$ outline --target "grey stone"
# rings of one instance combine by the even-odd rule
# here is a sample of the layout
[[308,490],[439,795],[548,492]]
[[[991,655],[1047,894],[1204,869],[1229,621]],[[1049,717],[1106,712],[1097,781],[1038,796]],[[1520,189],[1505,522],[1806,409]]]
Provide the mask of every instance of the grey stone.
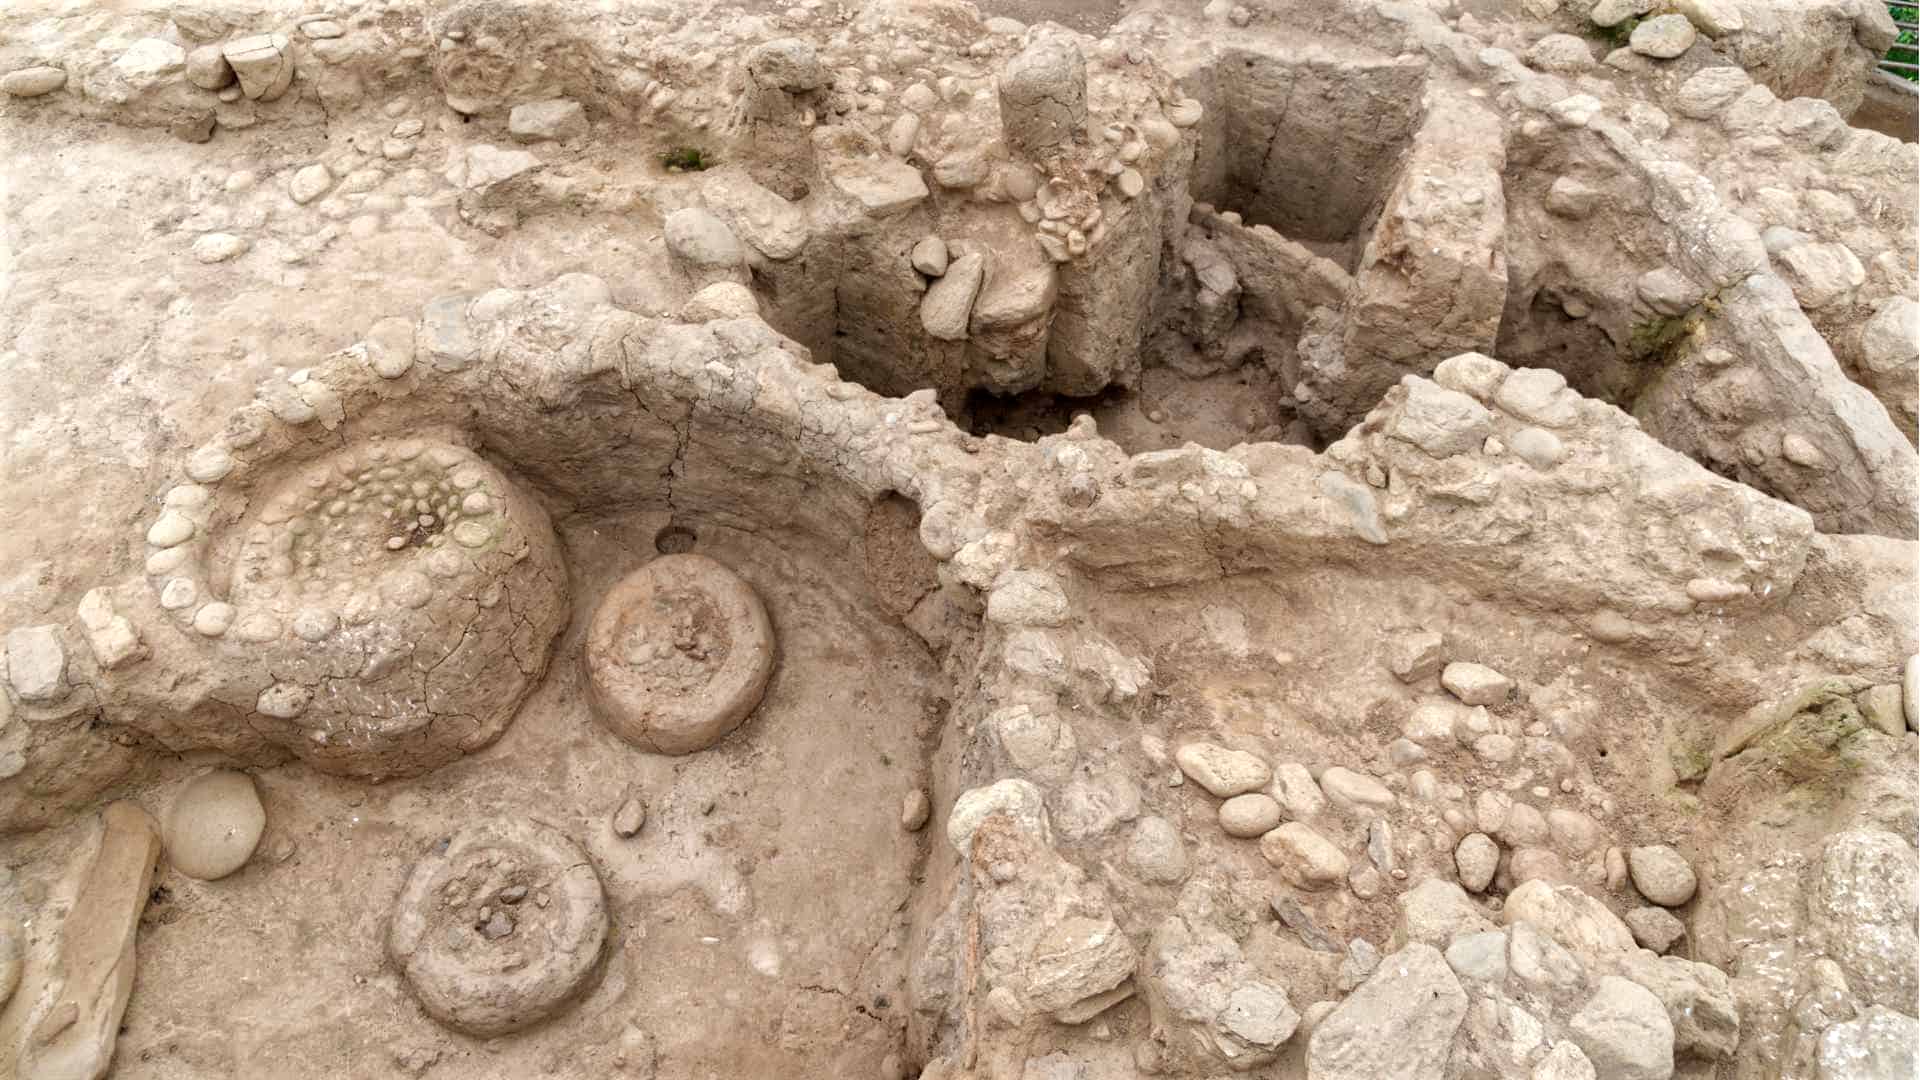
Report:
[[1850,249],[1839,243],[1812,242],[1795,245],[1779,253],[1776,258],[1781,274],[1802,306],[1809,309],[1825,308],[1848,299],[1866,280],[1866,269]]
[[1519,884],[1508,895],[1503,906],[1502,919],[1508,927],[1527,921],[1569,950],[1590,963],[1606,964],[1637,949],[1630,931],[1606,905],[1575,886],[1556,884],[1536,878]]
[[67,80],[67,73],[61,68],[49,66],[34,66],[15,70],[0,77],[0,91],[16,98],[32,98],[49,94],[63,87]]
[[1315,1027],[1307,1047],[1308,1075],[1319,1080],[1442,1080],[1449,1059],[1452,1041],[1467,1013],[1468,998],[1439,951],[1425,944],[1412,944],[1384,958],[1373,976]]
[[1670,317],[1684,314],[1698,304],[1705,295],[1706,290],[1677,269],[1669,266],[1657,268],[1642,275],[1636,282],[1636,294],[1656,313]]
[[1567,388],[1564,376],[1550,369],[1522,368],[1509,375],[1495,395],[1495,402],[1500,408],[1519,419],[1548,428],[1569,427],[1578,417],[1579,394]]
[[1449,965],[1461,979],[1498,985],[1504,982],[1508,973],[1508,935],[1506,931],[1490,930],[1458,937],[1446,948],[1445,956]]
[[1314,818],[1325,808],[1326,799],[1318,784],[1305,766],[1295,762],[1286,762],[1274,767],[1271,793],[1292,819],[1304,821]]
[[1188,871],[1188,861],[1183,842],[1177,829],[1163,817],[1151,816],[1140,819],[1135,825],[1127,850],[1127,863],[1145,881],[1156,884],[1174,884],[1184,879]]
[[1439,671],[1444,660],[1444,637],[1436,631],[1412,630],[1393,634],[1389,637],[1385,647],[1386,662],[1389,669],[1401,681],[1410,683],[1432,676]]
[[571,99],[560,98],[514,106],[509,115],[509,133],[516,141],[524,143],[552,140],[563,141],[588,134],[588,122],[583,105]]
[[770,259],[787,260],[799,255],[812,237],[806,214],[791,202],[756,182],[745,170],[724,168],[709,171],[702,182],[701,193],[704,205],[724,222],[741,241]]
[[1038,1011],[1052,1013],[1068,1009],[1117,987],[1133,973],[1137,954],[1129,938],[1108,917],[1069,916],[1048,927],[1033,944],[1025,969],[1025,1003]]
[[323,195],[333,185],[333,176],[324,164],[313,164],[298,169],[289,181],[289,195],[296,204],[304,205],[313,201]]
[[1592,1063],[1575,1043],[1563,1041],[1554,1045],[1551,1051],[1535,1065],[1530,1080],[1597,1080],[1597,1073]]
[[1499,861],[1499,848],[1495,841],[1483,833],[1476,832],[1463,837],[1455,849],[1455,862],[1461,885],[1470,892],[1483,892],[1492,881]]
[[1581,72],[1594,66],[1594,59],[1588,43],[1582,38],[1569,34],[1550,34],[1540,39],[1529,49],[1526,57],[1528,64],[1541,71],[1566,74]]
[[503,149],[487,144],[475,144],[467,148],[464,157],[457,156],[447,175],[448,181],[458,187],[475,191],[487,189],[539,168],[543,165],[540,159],[528,151]]
[[1541,428],[1528,426],[1517,430],[1508,440],[1509,449],[1518,457],[1534,469],[1544,472],[1550,470],[1564,458],[1566,452],[1565,445],[1559,437]]
[[831,78],[811,43],[797,38],[784,38],[765,42],[753,48],[746,57],[746,69],[756,86],[792,93],[801,93],[825,87]]
[[1176,764],[1184,775],[1200,785],[1217,798],[1227,798],[1261,789],[1272,779],[1272,771],[1265,761],[1253,754],[1209,743],[1191,743],[1179,748],[1175,754]]
[[1086,128],[1086,62],[1076,43],[1062,36],[1045,36],[1033,41],[1008,61],[999,78],[998,92],[1003,136],[1011,147],[1029,158],[1037,158],[1058,147],[1072,144]]
[[1394,436],[1419,447],[1432,457],[1443,458],[1478,450],[1492,430],[1492,416],[1482,405],[1467,395],[1441,387],[1428,380],[1410,375],[1403,380],[1407,394],[1391,429]]
[[1630,18],[1646,14],[1653,9],[1654,0],[1599,0],[1590,8],[1589,19],[1596,25],[1604,28],[1614,26]]
[[1719,113],[1753,85],[1753,80],[1743,68],[1727,66],[1708,68],[1693,74],[1681,85],[1675,96],[1675,109],[1683,116],[1694,119],[1707,119]]
[[1920,355],[1920,304],[1905,296],[1894,296],[1880,303],[1861,330],[1861,346],[1862,362],[1869,372],[1880,374],[1906,371],[1909,375]]
[[1227,835],[1238,838],[1248,838],[1260,836],[1278,826],[1282,818],[1282,808],[1276,800],[1264,793],[1254,792],[1231,797],[1220,805],[1219,818],[1222,829]]
[[146,90],[158,85],[185,68],[187,58],[184,50],[172,42],[163,39],[150,37],[138,40],[117,58],[113,65],[113,71],[130,89]]
[[464,295],[435,297],[424,306],[415,341],[419,351],[424,351],[436,369],[443,371],[459,371],[471,364],[478,356],[479,344],[467,315],[470,298]]
[[1890,683],[1870,687],[1856,695],[1856,701],[1862,716],[1871,726],[1885,734],[1896,737],[1904,733],[1906,725],[1902,710],[1902,688],[1897,684]]
[[1513,681],[1491,668],[1475,663],[1457,661],[1446,665],[1441,674],[1441,684],[1464,704],[1478,706],[1488,706],[1502,704],[1513,690]]
[[1317,925],[1309,914],[1295,898],[1286,893],[1276,893],[1270,899],[1270,906],[1281,923],[1296,934],[1307,947],[1315,951],[1336,954],[1344,952],[1338,943]]
[[1221,1028],[1251,1046],[1264,1049],[1275,1048],[1292,1036],[1299,1024],[1300,1016],[1292,1007],[1284,990],[1269,983],[1256,981],[1238,986],[1229,993],[1226,1006],[1220,1014],[1218,1022]]
[[1656,953],[1666,953],[1686,932],[1686,924],[1662,907],[1648,906],[1635,909],[1622,918],[1639,945]]
[[1902,837],[1879,829],[1854,829],[1829,837],[1819,860],[1819,877],[1807,896],[1807,912],[1814,936],[1845,972],[1850,989],[1866,1003],[1909,1008],[1920,993],[1915,980],[1920,958],[1916,953],[1916,853]]
[[1593,1064],[1597,1073],[1612,1080],[1669,1080],[1674,1070],[1674,1031],[1663,1004],[1650,990],[1626,979],[1610,975],[1601,977],[1594,995],[1568,1022],[1568,1032]]
[[144,656],[146,651],[137,630],[128,618],[116,613],[110,595],[104,588],[94,588],[84,595],[76,611],[96,662],[102,669],[113,670]]
[[291,84],[294,73],[294,63],[289,40],[284,34],[273,33],[240,38],[227,42],[223,48],[224,57],[235,73],[244,96],[248,99],[271,102],[282,96]]
[[1121,823],[1138,818],[1141,806],[1140,788],[1130,776],[1118,769],[1107,769],[1090,776],[1078,776],[1056,791],[1052,819],[1056,830],[1068,840],[1079,841],[1103,835]]
[[837,162],[829,169],[829,177],[838,190],[857,201],[870,216],[883,217],[901,212],[928,198],[929,192],[921,173],[911,165],[897,160],[888,159],[883,161],[859,161]]
[[1444,947],[1460,935],[1478,933],[1496,929],[1494,924],[1458,885],[1438,878],[1429,878],[1396,898],[1401,911],[1395,938],[1395,942],[1415,942]]
[[1629,46],[1635,53],[1657,59],[1669,59],[1680,56],[1692,46],[1698,35],[1693,25],[1684,15],[1668,14],[1649,19],[1636,26],[1630,37]]
[[1591,186],[1571,177],[1561,176],[1551,184],[1545,203],[1546,210],[1558,216],[1578,220],[1586,218],[1594,212],[1601,198],[1601,192]]
[[610,825],[615,834],[622,838],[630,838],[638,834],[644,827],[647,815],[645,803],[638,794],[629,793],[612,815],[610,821]]
[[1697,887],[1696,876],[1684,856],[1666,844],[1634,847],[1628,853],[1629,869],[1635,886],[1648,900],[1666,907],[1681,906],[1691,899]]
[[1305,823],[1289,821],[1263,836],[1260,843],[1262,854],[1290,884],[1303,889],[1323,889],[1334,885],[1346,878],[1351,863],[1341,849]]
[[1329,801],[1348,810],[1386,809],[1396,805],[1397,799],[1385,785],[1371,777],[1340,766],[1333,766],[1322,772],[1318,785]]
[[188,53],[186,61],[186,74],[189,82],[198,87],[209,90],[219,90],[236,82],[236,74],[226,59],[222,46],[215,44],[210,44],[195,48]]
[[922,326],[930,336],[943,341],[961,341],[966,339],[972,309],[985,277],[985,255],[979,252],[971,252],[953,261],[948,267],[946,273],[931,284],[922,300],[919,313]]
[[169,862],[186,876],[209,881],[226,877],[243,867],[256,848],[265,828],[266,814],[253,779],[243,772],[219,770],[201,775],[184,785],[171,803],[162,824],[162,835]]
[[938,277],[946,273],[950,263],[948,248],[944,240],[936,236],[927,236],[917,242],[911,250],[910,261],[916,271],[929,277]]
[[675,257],[688,267],[697,270],[726,270],[741,266],[745,258],[741,245],[726,224],[715,215],[702,208],[686,207],[669,214],[663,223],[666,244]]
[[5,638],[8,678],[15,694],[21,701],[33,704],[48,704],[64,698],[68,692],[65,649],[57,625],[30,626],[10,629]]
[[1819,1080],[1886,1080],[1916,1076],[1916,1046],[1920,1044],[1920,1020],[1877,1004],[1852,1020],[1830,1025],[1820,1036],[1817,1062]]
[[[22,1040],[17,1071],[20,1080],[62,1080],[107,1077],[128,999],[136,981],[137,939],[162,844],[154,820],[136,804],[122,801],[109,804],[101,814],[104,830],[73,901],[60,926],[60,949],[57,969],[45,973],[50,987],[45,1010],[31,1037]],[[56,1016],[61,1022],[45,1023]]]
[[1664,1007],[1672,1026],[1675,1053],[1720,1061],[1732,1061],[1740,1042],[1740,1017],[1732,979],[1712,965],[1671,956],[1657,957],[1643,951],[1624,957],[1618,973],[1651,991]]
[[1348,943],[1343,961],[1336,975],[1337,986],[1343,994],[1348,993],[1360,985],[1377,970],[1380,960],[1380,953],[1366,938],[1355,938]]
[[1042,793],[1033,783],[1020,779],[1003,779],[993,784],[968,790],[955,801],[947,821],[947,836],[951,845],[964,858],[971,858],[973,835],[987,817],[999,815],[1007,817],[1022,831],[1044,843],[1051,843],[1051,829]]
[[1587,978],[1586,970],[1579,958],[1530,923],[1522,922],[1509,927],[1508,969],[1521,986],[1549,996],[1576,990],[1584,986]]

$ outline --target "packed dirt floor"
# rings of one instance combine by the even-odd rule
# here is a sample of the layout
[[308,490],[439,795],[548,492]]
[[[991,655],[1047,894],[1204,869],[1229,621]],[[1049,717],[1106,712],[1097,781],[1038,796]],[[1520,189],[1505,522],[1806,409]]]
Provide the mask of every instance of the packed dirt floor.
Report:
[[1865,0],[1316,0],[688,3],[683,0],[347,0],[322,10],[279,0],[14,0],[0,12],[0,1078],[417,1077],[1440,1080],[1863,1080],[1914,1076],[1919,1033],[1920,276],[1915,131],[1888,120],[1871,72],[1893,37],[1885,6]]

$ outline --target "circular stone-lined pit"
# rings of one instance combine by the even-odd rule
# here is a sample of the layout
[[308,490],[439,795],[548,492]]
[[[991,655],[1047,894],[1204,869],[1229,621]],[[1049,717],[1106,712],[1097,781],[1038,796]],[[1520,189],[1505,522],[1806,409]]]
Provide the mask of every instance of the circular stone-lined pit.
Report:
[[398,900],[388,938],[389,951],[425,1011],[443,1024],[470,1035],[490,1037],[517,1031],[551,1017],[585,991],[597,970],[609,926],[602,886],[589,857],[574,841],[552,827],[528,819],[509,819],[472,825],[438,847],[415,866]]
[[600,721],[629,742],[649,752],[678,755],[705,749],[739,726],[760,702],[774,666],[774,637],[763,606],[751,586],[720,563],[699,554],[678,554],[659,557],[615,584],[596,610],[586,639],[585,658],[592,705]]

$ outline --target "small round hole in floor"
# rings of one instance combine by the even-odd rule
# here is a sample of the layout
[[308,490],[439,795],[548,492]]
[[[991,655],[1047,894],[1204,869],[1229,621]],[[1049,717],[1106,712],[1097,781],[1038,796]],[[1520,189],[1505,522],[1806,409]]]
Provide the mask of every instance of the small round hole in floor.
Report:
[[664,555],[682,554],[692,551],[698,539],[692,530],[677,526],[668,526],[655,535],[654,544],[658,553]]

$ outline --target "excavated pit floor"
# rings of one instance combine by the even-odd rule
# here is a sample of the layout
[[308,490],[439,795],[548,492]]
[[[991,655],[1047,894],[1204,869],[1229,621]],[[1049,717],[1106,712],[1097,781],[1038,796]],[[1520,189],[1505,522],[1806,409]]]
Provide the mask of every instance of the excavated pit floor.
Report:
[[[174,1080],[214,1076],[315,1078],[400,1075],[432,1062],[432,1074],[479,1078],[613,1075],[629,1024],[652,1033],[663,1080],[782,1075],[809,1080],[878,1075],[905,1019],[903,915],[929,833],[901,829],[902,795],[927,783],[925,757],[945,708],[934,693],[937,671],[918,640],[879,610],[832,552],[794,539],[693,524],[695,550],[721,561],[756,587],[778,634],[778,661],[764,701],[743,727],[710,751],[680,759],[639,753],[591,719],[579,665],[580,639],[598,597],[618,578],[651,558],[664,513],[574,520],[561,524],[576,604],[548,677],[494,746],[422,778],[370,786],[291,765],[256,772],[271,827],[252,866],[213,884],[162,869],[138,941],[138,976],[116,1055],[116,1078]],[[533,1031],[491,1043],[448,1033],[419,1009],[382,951],[393,900],[417,857],[459,827],[504,812],[529,813],[580,840],[606,884],[613,930],[603,980],[581,1003]],[[4,864],[59,868],[58,851],[85,845],[84,820],[9,846]],[[616,837],[608,819],[631,789],[647,803],[647,825],[634,839]]]
[[1221,451],[1246,441],[1309,442],[1304,426],[1294,426],[1277,379],[1261,365],[1248,364],[1234,370],[1193,378],[1163,367],[1144,370],[1136,387],[1084,398],[1038,393],[1004,397],[978,392],[968,398],[960,421],[976,435],[994,434],[1029,441],[1064,432],[1077,415],[1092,416],[1101,435],[1131,454],[1171,449],[1193,443]]

